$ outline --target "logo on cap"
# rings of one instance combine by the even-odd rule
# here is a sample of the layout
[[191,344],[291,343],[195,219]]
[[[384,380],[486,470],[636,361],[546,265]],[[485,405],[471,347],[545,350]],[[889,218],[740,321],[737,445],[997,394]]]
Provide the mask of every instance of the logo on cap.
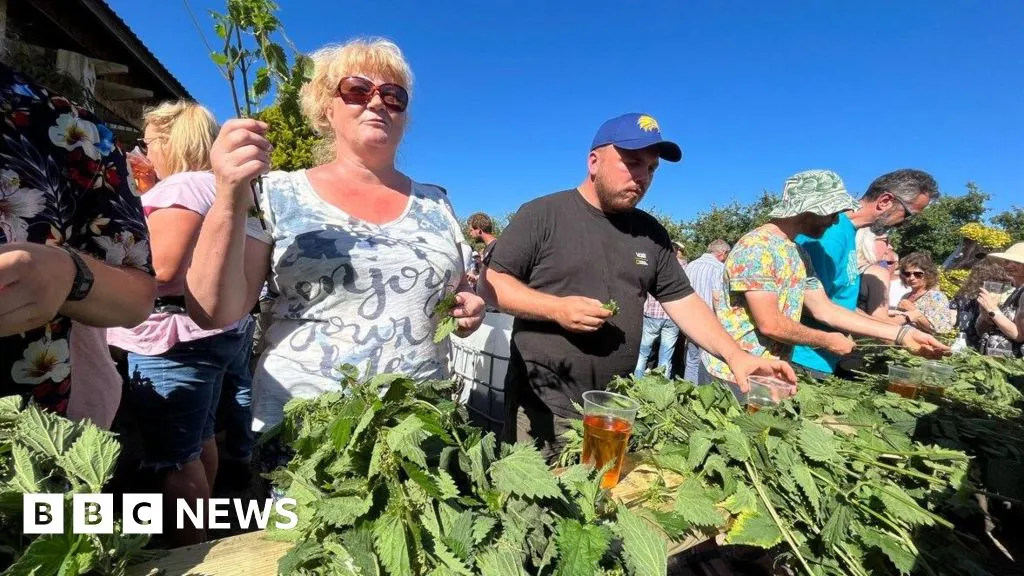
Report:
[[645,132],[660,132],[660,129],[656,120],[652,117],[648,115],[641,115],[637,121],[638,126]]

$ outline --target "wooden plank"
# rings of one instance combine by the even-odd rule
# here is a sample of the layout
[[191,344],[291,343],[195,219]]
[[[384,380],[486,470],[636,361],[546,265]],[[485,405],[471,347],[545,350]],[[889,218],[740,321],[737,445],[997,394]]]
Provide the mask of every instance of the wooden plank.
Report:
[[[292,544],[265,540],[262,531],[172,550],[163,558],[132,567],[128,572],[128,576],[231,576],[276,576],[278,560],[291,548]],[[648,465],[634,466],[633,462],[627,460],[619,484],[611,490],[612,497],[628,506],[635,506],[660,473]],[[692,534],[682,541],[673,543],[669,551],[670,556],[676,554],[707,540],[699,534]],[[663,478],[667,487],[671,488],[681,483],[682,477],[668,472]]]

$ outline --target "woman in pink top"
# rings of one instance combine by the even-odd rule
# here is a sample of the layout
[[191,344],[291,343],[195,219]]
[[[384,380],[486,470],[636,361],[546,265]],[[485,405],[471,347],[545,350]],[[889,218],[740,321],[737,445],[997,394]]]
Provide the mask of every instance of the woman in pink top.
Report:
[[[214,118],[205,108],[190,102],[165,103],[145,114],[145,134],[139,145],[152,163],[159,182],[141,197],[149,228],[158,289],[154,313],[135,329],[108,330],[108,343],[128,351],[128,404],[139,420],[144,450],[142,466],[160,474],[166,509],[173,510],[175,499],[209,499],[217,471],[218,456],[214,435],[214,419],[223,385],[237,385],[247,390],[252,385],[248,365],[250,355],[253,323],[249,317],[217,330],[201,330],[184,312],[184,278],[201,224],[215,197],[214,177],[210,171],[209,150],[219,130]],[[187,530],[168,534],[174,545],[185,545],[205,540],[203,530]]]

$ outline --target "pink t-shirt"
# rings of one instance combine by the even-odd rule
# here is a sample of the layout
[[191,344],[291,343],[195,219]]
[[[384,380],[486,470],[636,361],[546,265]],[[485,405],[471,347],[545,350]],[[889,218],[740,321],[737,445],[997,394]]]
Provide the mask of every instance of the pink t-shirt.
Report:
[[[107,330],[107,344],[135,353],[149,356],[161,354],[169,350],[177,343],[197,340],[235,328],[237,323],[219,330],[203,330],[185,314],[153,313],[146,321],[132,329],[116,328]],[[210,209],[215,197],[215,179],[211,172],[185,172],[172,175],[161,181],[140,198],[147,218],[154,210],[171,207],[188,209],[203,216]],[[169,281],[158,283],[156,297],[184,295],[185,277],[190,260],[179,267],[179,274]],[[251,217],[247,223],[248,232],[252,235],[259,222]]]

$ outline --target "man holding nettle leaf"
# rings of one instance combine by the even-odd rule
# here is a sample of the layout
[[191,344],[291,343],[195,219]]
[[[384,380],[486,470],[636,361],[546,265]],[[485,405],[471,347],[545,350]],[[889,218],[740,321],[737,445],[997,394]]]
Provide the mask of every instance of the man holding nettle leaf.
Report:
[[581,186],[533,200],[522,207],[495,244],[480,280],[480,293],[492,304],[516,317],[512,336],[511,359],[506,379],[505,440],[533,440],[549,460],[561,450],[560,436],[568,427],[568,419],[579,417],[572,403],[582,404],[582,393],[603,388],[615,377],[633,373],[640,343],[643,304],[649,292],[659,300],[672,320],[699,346],[721,357],[736,373],[745,388],[747,375],[759,373],[795,381],[793,370],[784,362],[752,356],[742,351],[715,318],[710,308],[695,294],[675,256],[669,234],[652,216],[635,208],[648,189],[661,158],[676,163],[683,156],[677,144],[662,140],[656,120],[646,114],[627,114],[607,121],[596,134],[588,158],[588,174]]

